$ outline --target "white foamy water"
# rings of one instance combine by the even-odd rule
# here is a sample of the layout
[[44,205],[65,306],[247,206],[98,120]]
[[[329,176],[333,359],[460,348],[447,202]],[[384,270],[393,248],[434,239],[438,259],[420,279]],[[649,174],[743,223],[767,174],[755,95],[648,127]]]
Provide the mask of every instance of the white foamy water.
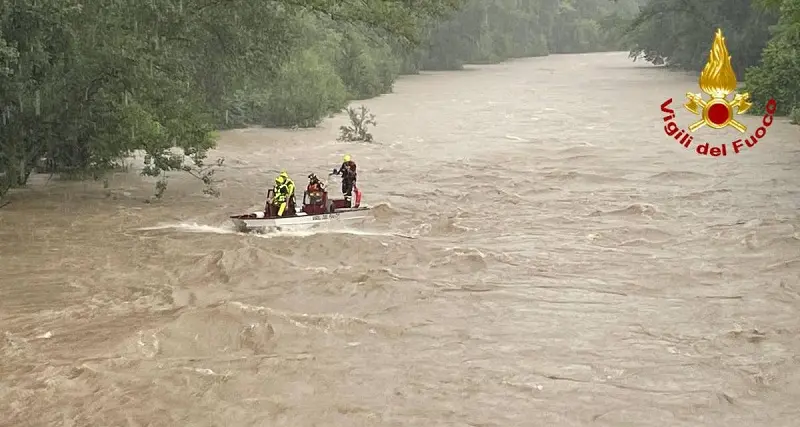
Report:
[[219,227],[194,223],[177,223],[173,224],[163,224],[155,226],[135,228],[138,231],[162,231],[167,230],[181,232],[196,233],[229,234],[259,238],[294,237],[307,237],[325,234],[347,234],[355,236],[373,236],[414,238],[401,233],[383,232],[371,232],[360,229],[332,224],[327,226],[323,225],[305,229],[302,227],[296,227],[299,229],[284,229],[262,233],[250,233],[238,232],[232,225],[225,227]]

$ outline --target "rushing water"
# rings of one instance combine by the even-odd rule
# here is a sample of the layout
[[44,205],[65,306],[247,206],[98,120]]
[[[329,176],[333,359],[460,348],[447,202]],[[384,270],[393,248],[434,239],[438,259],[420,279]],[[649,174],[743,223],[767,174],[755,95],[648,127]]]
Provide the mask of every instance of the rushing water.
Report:
[[[134,173],[116,175],[107,191],[98,184],[38,183],[0,211],[0,425],[107,426],[672,426],[796,426],[800,415],[800,233],[797,228],[800,199],[800,130],[780,119],[757,146],[726,158],[700,157],[664,135],[659,105],[671,96],[683,127],[691,120],[681,105],[686,91],[699,92],[696,78],[629,62],[624,53],[554,56],[402,78],[393,94],[364,102],[377,116],[376,145],[334,143],[341,116],[312,131],[250,130],[224,132],[218,151],[227,158],[221,199],[203,197],[199,182],[176,175],[163,202],[144,204],[153,187]],[[309,171],[324,175],[348,152],[357,161],[366,202],[377,207],[374,221],[361,226],[258,236],[233,233],[225,215],[256,210],[277,169],[286,168],[302,186]],[[700,131],[712,141],[735,140],[736,131]],[[754,130],[758,116],[739,119]]]

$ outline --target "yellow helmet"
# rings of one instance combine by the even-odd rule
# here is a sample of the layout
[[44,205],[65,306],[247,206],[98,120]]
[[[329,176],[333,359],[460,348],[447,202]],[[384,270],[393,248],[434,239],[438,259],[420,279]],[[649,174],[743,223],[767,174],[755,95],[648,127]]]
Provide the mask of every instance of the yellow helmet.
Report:
[[351,160],[351,156],[348,154],[347,154],[343,156],[343,162],[349,162]]
[[278,184],[280,184],[284,183],[285,179],[282,175],[280,175],[275,178],[275,182]]
[[288,178],[288,174],[286,170],[282,170],[280,174],[280,176],[284,178]]

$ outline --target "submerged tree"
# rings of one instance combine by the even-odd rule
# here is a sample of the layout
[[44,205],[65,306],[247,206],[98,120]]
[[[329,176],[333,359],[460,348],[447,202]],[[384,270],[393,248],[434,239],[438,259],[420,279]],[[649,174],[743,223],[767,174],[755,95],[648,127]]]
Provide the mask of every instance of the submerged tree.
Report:
[[377,126],[374,114],[370,113],[366,107],[362,105],[358,110],[351,107],[347,109],[348,114],[351,124],[348,126],[341,126],[338,140],[352,142],[358,141],[369,142],[373,142],[373,135],[367,131],[369,126]]

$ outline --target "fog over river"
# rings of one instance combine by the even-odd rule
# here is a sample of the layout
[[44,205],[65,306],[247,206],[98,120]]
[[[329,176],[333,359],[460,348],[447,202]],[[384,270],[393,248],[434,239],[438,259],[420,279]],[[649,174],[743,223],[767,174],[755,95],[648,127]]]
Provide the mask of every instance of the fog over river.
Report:
[[[685,92],[700,92],[696,77],[630,61],[625,53],[552,56],[401,78],[392,94],[363,102],[378,118],[374,144],[334,142],[343,114],[312,130],[253,129],[223,132],[216,156],[226,157],[221,198],[203,197],[199,181],[175,174],[162,202],[144,204],[154,185],[133,172],[116,174],[107,190],[99,183],[71,183],[39,177],[0,211],[0,426],[481,426],[797,426],[800,418],[800,190],[800,128],[780,118],[756,146],[723,158],[701,157],[664,135],[660,105],[671,96],[682,128],[696,119],[682,107]],[[357,161],[365,202],[375,207],[375,220],[362,225],[258,236],[234,233],[226,215],[257,210],[278,169],[286,168],[301,187],[310,171],[325,176],[347,152]],[[695,138],[721,143],[741,137],[735,130],[702,130]],[[761,117],[738,118],[754,131]]]

